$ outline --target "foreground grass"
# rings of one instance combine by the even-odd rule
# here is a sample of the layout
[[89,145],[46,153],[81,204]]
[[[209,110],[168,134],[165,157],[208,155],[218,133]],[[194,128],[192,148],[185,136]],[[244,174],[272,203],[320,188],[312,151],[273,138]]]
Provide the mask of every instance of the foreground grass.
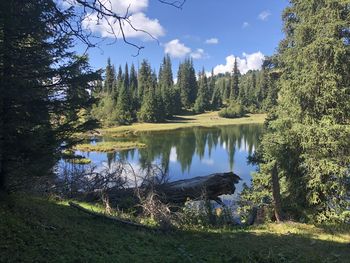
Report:
[[101,142],[94,144],[88,144],[90,143],[84,144],[80,144],[75,146],[75,149],[84,152],[114,152],[118,150],[124,150],[138,148],[143,148],[147,146],[143,143],[131,141],[108,141],[106,142]]
[[[66,202],[53,201],[25,196],[20,198],[11,196],[0,202],[0,262],[299,262],[349,262],[350,254],[350,228],[325,228],[302,224],[291,223],[285,224],[269,224],[257,227],[176,231],[166,233],[137,229],[101,219],[95,218],[69,207]],[[98,207],[89,206],[99,212]]]
[[189,127],[211,127],[228,125],[249,124],[259,123],[263,123],[266,117],[266,114],[251,114],[241,118],[230,119],[219,117],[218,113],[217,111],[196,115],[192,115],[178,116],[174,119],[164,123],[135,123],[129,126],[120,126],[109,128],[101,129],[100,133],[115,136],[126,134],[137,134],[138,132],[149,131],[161,131],[172,130]]

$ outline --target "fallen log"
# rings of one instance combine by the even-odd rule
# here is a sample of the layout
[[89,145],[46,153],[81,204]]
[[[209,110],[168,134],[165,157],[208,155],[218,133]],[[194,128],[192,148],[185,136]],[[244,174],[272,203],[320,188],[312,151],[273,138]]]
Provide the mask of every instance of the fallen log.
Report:
[[74,208],[78,209],[78,210],[88,214],[95,217],[106,219],[119,223],[127,225],[144,229],[153,230],[157,230],[156,228],[152,228],[148,226],[144,225],[129,221],[123,220],[119,218],[103,214],[92,211],[87,209],[83,207],[78,204],[71,202],[69,202],[69,205]]
[[[235,191],[235,186],[241,179],[240,177],[232,172],[226,173],[217,173],[206,176],[202,176],[156,185],[153,186],[154,192],[158,195],[162,202],[168,203],[179,204],[185,203],[188,199],[193,200],[207,199],[216,201],[221,204],[223,204],[218,196],[233,194]],[[127,198],[135,198],[135,188],[119,189],[112,189],[106,190],[112,205],[116,204],[120,204],[120,200]],[[139,190],[147,190],[147,186]]]
[[188,179],[181,180],[161,185],[155,187],[156,191],[164,195],[165,200],[172,203],[183,203],[187,201],[185,200],[192,199],[190,200],[205,199],[220,201],[219,196],[229,194],[233,194],[235,191],[235,184],[239,183],[240,177],[231,172],[227,173],[218,173],[205,176]]

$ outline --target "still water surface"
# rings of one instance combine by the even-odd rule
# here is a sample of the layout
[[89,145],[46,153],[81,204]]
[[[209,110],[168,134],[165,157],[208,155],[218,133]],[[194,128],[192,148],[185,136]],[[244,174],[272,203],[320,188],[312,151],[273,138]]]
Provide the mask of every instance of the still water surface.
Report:
[[86,153],[78,152],[78,153],[91,159],[93,164],[97,166],[109,166],[119,159],[127,160],[136,170],[141,169],[152,163],[160,166],[169,173],[169,180],[174,181],[174,180],[187,179],[192,177],[208,175],[212,173],[233,171],[243,179],[237,186],[238,193],[240,191],[243,183],[250,185],[251,173],[255,171],[256,167],[247,163],[247,157],[253,154],[258,144],[258,142],[263,130],[263,126],[258,124],[249,124],[247,125],[235,125],[212,128],[195,127],[163,132],[144,132],[139,134],[135,137],[116,139],[105,137],[100,140],[104,141],[117,140],[127,140],[138,141],[146,144],[147,148],[119,151],[112,153],[104,153],[90,152]]

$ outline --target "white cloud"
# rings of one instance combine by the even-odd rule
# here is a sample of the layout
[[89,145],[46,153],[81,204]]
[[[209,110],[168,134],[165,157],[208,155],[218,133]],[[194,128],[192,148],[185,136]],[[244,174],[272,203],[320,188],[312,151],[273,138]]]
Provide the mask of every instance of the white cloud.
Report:
[[[118,15],[123,16],[128,13],[131,26],[125,21],[122,26],[126,38],[138,38],[142,40],[150,40],[153,38],[147,34],[149,34],[156,38],[165,35],[165,31],[158,19],[152,19],[146,16],[143,11],[147,9],[148,5],[148,0],[112,0],[103,2],[105,5]],[[115,35],[120,38],[122,37],[122,33],[120,29],[118,21],[114,18],[102,19],[98,19],[97,13],[90,13],[85,18],[83,22],[84,28],[99,34],[103,37],[109,37],[113,38]],[[134,30],[136,29],[140,29],[142,31]]]
[[199,48],[194,51],[189,47],[188,47],[178,39],[174,39],[165,44],[164,45],[165,53],[169,54],[171,57],[176,58],[182,58],[186,56],[190,56],[194,59],[200,59],[208,57],[208,56],[203,49]]
[[[248,72],[250,70],[257,70],[261,69],[265,57],[260,51],[255,53],[249,54],[244,53],[242,54],[242,58],[238,57],[237,58],[238,67],[241,73],[244,74]],[[229,55],[231,56],[226,57],[226,64],[217,65],[214,69],[214,74],[216,75],[221,73],[232,72],[234,65],[235,60],[235,56],[233,55]]]
[[[110,10],[119,15],[125,16],[127,13],[130,14],[139,12],[143,11],[147,8],[149,4],[149,0],[100,0],[101,4],[103,4],[106,9]],[[66,7],[77,6],[79,7],[81,5],[75,0],[56,0],[60,6]]]
[[208,39],[204,42],[207,44],[218,44],[219,42],[218,38],[211,38],[209,39]]
[[214,160],[210,159],[205,159],[201,160],[202,163],[207,165],[210,166],[214,165]]
[[177,154],[176,147],[172,147],[171,149],[169,158],[170,162],[177,162]]
[[66,9],[72,6],[73,5],[75,5],[73,4],[75,3],[70,0],[57,0],[58,7],[61,8]]
[[191,53],[190,56],[194,59],[200,59],[204,58],[208,56],[204,51],[203,49],[197,49],[197,50]]
[[259,19],[263,21],[269,20],[268,19],[270,15],[271,17],[271,15],[270,11],[264,10],[266,11],[261,12],[258,16],[258,20]]
[[[148,32],[146,33],[144,32],[135,30],[127,23],[123,23],[123,30],[126,38],[139,38],[143,40],[149,40],[153,39],[147,34],[148,33],[157,38],[164,35],[165,31],[157,19],[151,19],[147,17],[144,13],[135,13],[130,16],[129,19],[134,28],[142,30]],[[119,27],[118,21],[115,19],[103,20],[98,22],[98,18],[96,13],[95,13],[88,16],[84,19],[83,24],[85,28],[90,30],[95,33],[99,33],[103,37],[114,37],[114,33],[118,37],[122,37],[122,33]]]
[[149,6],[148,0],[110,0],[108,1],[104,1],[106,2],[105,4],[110,6],[112,10],[116,13],[120,15],[124,15],[128,12],[130,14],[131,14],[143,11]]
[[191,53],[191,49],[179,41],[179,39],[175,39],[165,44],[165,52],[174,58],[181,58]]
[[242,25],[242,27],[243,29],[248,27],[251,25],[247,22],[244,22]]

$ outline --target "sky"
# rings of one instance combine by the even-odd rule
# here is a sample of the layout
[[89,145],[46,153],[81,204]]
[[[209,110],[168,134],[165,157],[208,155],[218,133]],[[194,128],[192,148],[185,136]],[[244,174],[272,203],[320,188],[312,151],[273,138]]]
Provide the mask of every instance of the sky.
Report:
[[[273,55],[279,42],[283,37],[281,15],[283,10],[288,4],[287,0],[191,0],[187,0],[182,9],[178,9],[161,3],[157,0],[111,0],[112,8],[117,13],[124,14],[130,3],[129,13],[131,21],[135,27],[145,30],[154,36],[158,41],[141,32],[136,32],[126,25],[125,32],[128,41],[145,47],[137,57],[132,56],[137,53],[137,49],[126,44],[120,39],[115,42],[106,21],[96,25],[96,17],[93,13],[84,23],[84,27],[95,34],[104,38],[104,42],[97,48],[88,49],[91,66],[96,69],[105,67],[108,56],[116,66],[134,63],[137,68],[143,59],[147,59],[154,69],[158,69],[164,55],[169,54],[172,59],[175,78],[180,61],[187,57],[192,57],[196,71],[202,70],[203,66],[208,73],[213,69],[215,74],[232,71],[234,60],[237,56],[240,71],[244,74],[251,69],[259,69],[265,56]],[[86,47],[81,43],[77,43],[75,48],[78,53],[83,51]]]

